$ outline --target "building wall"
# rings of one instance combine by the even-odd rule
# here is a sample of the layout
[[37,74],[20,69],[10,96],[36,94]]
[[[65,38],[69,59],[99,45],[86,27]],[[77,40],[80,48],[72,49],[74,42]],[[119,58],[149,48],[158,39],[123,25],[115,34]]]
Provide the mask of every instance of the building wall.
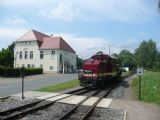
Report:
[[[28,67],[28,63],[29,64],[31,68],[32,67],[38,68],[43,66],[43,71],[48,73],[49,72],[54,72],[56,73],[63,72],[63,66],[64,68],[65,73],[75,71],[76,69],[76,55],[75,53],[71,53],[63,50],[55,49],[39,50],[39,48],[36,41],[28,41],[26,42],[16,42],[15,47],[14,53],[15,57],[14,66],[15,68],[25,66],[23,67]],[[26,50],[28,53],[28,58],[26,59],[24,58],[24,54]],[[33,51],[33,59],[30,59],[30,51]],[[43,51],[43,59],[40,59],[40,51]],[[20,51],[22,51],[23,55],[22,54],[22,59],[18,58],[20,57]],[[62,55],[62,61],[60,61],[60,55]],[[52,55],[52,51],[54,51],[55,54]]]
[[[38,46],[36,41],[29,41],[27,42],[16,42],[14,50],[15,61],[14,62],[14,67],[19,68],[17,67],[22,67],[23,64],[25,68],[26,67],[27,67],[28,64],[32,64],[30,65],[34,64],[36,66],[34,67],[39,67],[39,62],[38,64],[37,60],[39,57],[39,53]],[[26,50],[28,53],[28,58],[26,59],[24,58],[24,54]],[[30,59],[30,51],[33,51],[33,59]],[[22,59],[19,58],[20,54],[20,51],[22,51]]]
[[[58,62],[59,66],[58,68],[60,72],[63,72],[63,65],[64,67],[64,72],[69,72],[76,71],[76,63],[77,57],[75,53],[68,52],[63,50],[59,50],[59,54],[58,58],[59,64]],[[60,55],[62,55],[62,61],[60,61]]]

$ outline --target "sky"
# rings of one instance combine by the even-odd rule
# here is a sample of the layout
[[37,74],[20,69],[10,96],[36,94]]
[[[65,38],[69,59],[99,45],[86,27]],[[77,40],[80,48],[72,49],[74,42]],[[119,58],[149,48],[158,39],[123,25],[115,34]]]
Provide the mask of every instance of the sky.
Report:
[[143,40],[153,39],[157,43],[157,47],[160,51],[160,13],[158,10],[158,0],[0,0],[0,49],[5,48],[9,45],[14,41],[21,37],[24,33],[32,29],[45,33],[49,35],[53,34],[53,36],[60,36],[64,38],[76,52],[79,57],[84,58],[89,58],[93,54],[94,54],[98,51],[102,51],[107,54],[109,54],[109,45],[111,54],[114,53],[119,53],[121,50],[126,49],[133,53],[134,51],[139,45]]

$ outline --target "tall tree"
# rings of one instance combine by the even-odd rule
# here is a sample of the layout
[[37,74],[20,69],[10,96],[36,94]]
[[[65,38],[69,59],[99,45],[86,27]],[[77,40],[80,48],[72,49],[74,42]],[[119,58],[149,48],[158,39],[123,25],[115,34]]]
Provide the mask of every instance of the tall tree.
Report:
[[157,52],[156,43],[151,39],[147,40],[149,41],[143,41],[137,49],[136,48],[135,55],[137,63],[137,64],[139,67],[143,67],[149,69],[150,69],[154,68],[155,64],[154,63],[156,62]]
[[77,68],[80,69],[82,68],[83,63],[83,59],[78,57],[77,55]]
[[129,69],[132,69],[136,67],[136,63],[134,57],[134,56],[130,51],[123,49],[125,50],[123,50],[119,53],[118,58],[120,60],[122,67],[129,67]]
[[14,54],[14,50],[15,42],[14,42],[8,46],[8,49],[12,51]]
[[6,67],[6,68],[10,68],[13,67],[14,57],[14,55],[12,51],[7,48],[8,49],[2,49],[2,51],[0,51],[0,65]]

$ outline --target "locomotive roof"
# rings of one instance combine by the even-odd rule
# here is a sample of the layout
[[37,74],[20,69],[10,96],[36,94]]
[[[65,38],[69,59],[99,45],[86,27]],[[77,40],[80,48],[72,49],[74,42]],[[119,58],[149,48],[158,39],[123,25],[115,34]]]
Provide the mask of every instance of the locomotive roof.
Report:
[[94,56],[98,56],[103,55],[101,56],[106,56],[112,59],[116,59],[117,61],[117,58],[113,56],[108,55],[103,53],[99,54],[96,54],[91,57],[92,58]]

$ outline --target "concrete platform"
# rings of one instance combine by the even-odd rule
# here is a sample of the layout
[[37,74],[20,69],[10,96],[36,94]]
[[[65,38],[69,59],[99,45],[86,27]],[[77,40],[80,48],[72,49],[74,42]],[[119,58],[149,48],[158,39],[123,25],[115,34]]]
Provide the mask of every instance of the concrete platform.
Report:
[[109,98],[105,98],[103,99],[102,99],[96,107],[104,108],[108,108],[110,105],[112,101],[113,100]]
[[[77,104],[79,103],[87,97],[88,96],[82,96],[74,95],[59,93],[42,92],[33,91],[26,91],[28,92],[24,92],[25,99],[26,98],[32,98],[41,99],[39,100],[45,99],[49,101],[55,101],[64,97],[68,97],[66,98],[65,98],[61,100],[57,101],[57,102],[61,103],[72,104]],[[95,107],[108,108],[112,101],[112,99],[111,99],[106,98],[102,99],[98,105]],[[90,98],[81,105],[89,106],[92,106],[98,98],[99,97],[92,97]],[[20,97],[23,95],[20,93],[19,94],[11,95],[13,96]]]
[[82,96],[74,95],[72,96],[58,101],[57,102],[61,103],[74,104],[78,104],[79,103],[86,98],[86,96]]
[[[24,92],[24,97],[27,98],[37,98],[41,96],[50,95],[51,95],[53,94],[49,92],[45,92],[31,91],[26,91],[28,92]],[[14,94],[10,96],[21,97],[22,95],[22,93],[17,93],[19,94]]]
[[43,96],[37,97],[37,99],[42,99],[40,100],[52,97],[55,97],[61,94],[62,93],[50,93],[52,94],[48,94]]
[[72,95],[69,94],[61,94],[63,95],[56,96],[52,98],[46,99],[48,101],[55,101],[62,98],[67,97]]

